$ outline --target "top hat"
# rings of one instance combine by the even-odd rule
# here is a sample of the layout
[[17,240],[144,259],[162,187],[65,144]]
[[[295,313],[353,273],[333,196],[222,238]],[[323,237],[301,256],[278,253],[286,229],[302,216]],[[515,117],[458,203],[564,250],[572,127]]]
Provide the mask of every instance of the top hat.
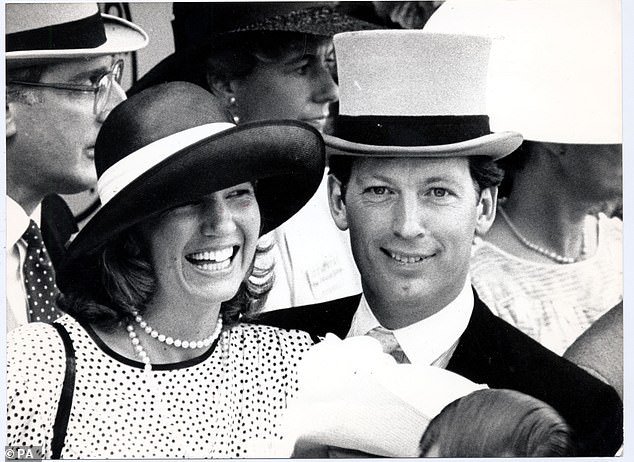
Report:
[[195,201],[208,194],[245,182],[254,182],[262,223],[261,233],[269,232],[296,213],[314,194],[323,176],[325,161],[323,139],[313,127],[297,121],[276,121],[247,123],[235,126],[207,91],[190,83],[173,82],[150,88],[129,98],[112,111],[100,129],[95,146],[95,163],[98,179],[98,190],[102,206],[73,240],[62,263],[58,282],[62,290],[77,261],[94,254],[105,244],[123,231],[163,211]]
[[249,32],[289,32],[328,37],[340,32],[379,28],[380,26],[366,22],[336,11],[333,3],[324,2],[174,2],[174,13],[173,28],[175,47],[175,52],[160,62],[136,83],[128,93],[130,95],[150,86],[169,81],[188,81],[207,88],[206,78],[203,67],[203,56],[209,46],[215,38]]
[[419,30],[375,30],[339,34],[334,37],[339,79],[340,114],[335,118],[333,136],[324,135],[329,155],[392,157],[398,156],[423,157],[486,156],[496,160],[514,151],[522,142],[521,134],[514,132],[491,133],[485,103],[488,62],[491,40],[485,37],[426,33]]
[[488,104],[492,128],[498,130],[519,130],[526,140],[559,143],[582,144],[618,144],[622,142],[622,103],[621,32],[620,0],[603,0],[599,8],[592,2],[573,0],[559,0],[555,2],[547,0],[477,0],[457,1],[449,0],[438,9],[425,26],[425,30],[432,32],[489,35],[493,38],[489,80]]
[[96,3],[7,3],[6,8],[6,65],[11,68],[27,66],[43,62],[99,56],[134,51],[147,46],[148,36],[140,27],[128,21],[113,16],[100,13]]

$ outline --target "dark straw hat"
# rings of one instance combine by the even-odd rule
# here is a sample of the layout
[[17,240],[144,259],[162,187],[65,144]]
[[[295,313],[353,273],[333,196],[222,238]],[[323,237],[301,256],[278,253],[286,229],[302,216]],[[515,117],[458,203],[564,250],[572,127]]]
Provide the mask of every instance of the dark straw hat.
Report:
[[486,107],[486,96],[488,64],[491,40],[485,37],[450,34],[435,34],[417,30],[377,30],[338,34],[334,37],[339,81],[339,115],[335,118],[333,136],[324,135],[328,155],[388,157],[448,157],[480,155],[498,159],[511,153],[522,143],[522,137],[519,133],[510,131],[491,133]]
[[6,48],[6,63],[9,68],[27,66],[43,62],[99,56],[134,51],[144,47],[148,44],[148,36],[140,27],[128,21],[112,16],[100,13],[96,3],[6,3],[6,28],[5,32]]
[[292,216],[312,197],[321,181],[325,165],[324,142],[315,128],[297,121],[276,121],[247,123],[235,126],[215,103],[209,93],[197,86],[183,82],[173,82],[148,89],[128,99],[114,109],[101,128],[96,142],[95,153],[99,195],[103,205],[72,242],[62,265],[59,280],[62,290],[67,276],[72,277],[72,269],[77,260],[93,254],[116,235],[158,213],[196,200],[205,195],[248,181],[257,181],[256,194],[262,219],[262,234],[270,231]]
[[207,88],[204,69],[204,55],[208,46],[218,37],[247,32],[292,32],[327,37],[331,37],[335,34],[348,31],[374,29],[382,27],[355,18],[337,11],[333,2],[174,2],[174,18],[172,22],[175,46],[175,52],[160,62],[145,75],[127,93],[132,95],[150,86],[170,81],[188,81]]

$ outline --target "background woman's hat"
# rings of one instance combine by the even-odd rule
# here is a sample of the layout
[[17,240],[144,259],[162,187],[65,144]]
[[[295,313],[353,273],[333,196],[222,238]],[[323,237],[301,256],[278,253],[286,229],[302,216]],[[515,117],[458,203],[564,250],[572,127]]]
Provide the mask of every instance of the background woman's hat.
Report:
[[419,30],[374,30],[337,34],[334,38],[339,79],[340,113],[335,119],[333,136],[324,135],[329,155],[368,156],[446,157],[482,155],[497,159],[509,154],[521,144],[522,136],[515,132],[491,133],[486,108],[486,88],[490,39],[484,37],[426,33]]
[[424,29],[432,32],[488,35],[493,37],[488,104],[493,130],[519,130],[527,140],[557,143],[584,144],[620,144],[622,140],[622,105],[621,0],[604,0],[598,5],[593,2],[573,0],[479,0],[457,1],[449,0],[434,13]]
[[98,178],[98,188],[102,207],[80,232],[69,248],[59,276],[63,285],[63,274],[71,268],[74,261],[93,253],[116,235],[158,213],[196,200],[205,195],[245,182],[256,182],[256,195],[262,219],[262,234],[272,230],[296,213],[314,194],[323,176],[325,161],[323,140],[317,131],[309,125],[296,121],[255,122],[234,126],[208,92],[192,84],[181,82],[173,82],[150,88],[126,100],[113,110],[101,128],[95,146],[95,162]]
[[140,27],[123,19],[100,13],[96,3],[6,3],[6,27],[5,34],[7,67],[11,68],[64,59],[73,59],[85,57],[106,55],[134,51],[147,46],[148,36]]
[[376,29],[381,27],[336,11],[334,2],[174,2],[174,18],[172,22],[175,46],[175,52],[160,62],[138,81],[128,93],[130,95],[156,84],[171,81],[188,81],[207,88],[203,67],[203,55],[206,48],[212,41],[214,37],[245,32],[290,32],[329,37],[341,32],[357,30]]

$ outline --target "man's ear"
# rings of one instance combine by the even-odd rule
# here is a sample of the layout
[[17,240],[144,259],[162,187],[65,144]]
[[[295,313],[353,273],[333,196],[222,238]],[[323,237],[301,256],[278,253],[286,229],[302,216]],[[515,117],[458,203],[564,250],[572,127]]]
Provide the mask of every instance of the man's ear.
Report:
[[498,189],[497,187],[489,187],[481,191],[477,207],[477,215],[475,232],[477,236],[481,237],[486,234],[494,222],[496,213]]
[[15,135],[17,131],[15,120],[15,112],[12,103],[6,102],[6,138],[9,138]]
[[345,189],[342,184],[334,175],[330,174],[328,177],[328,197],[331,214],[336,225],[340,230],[344,231],[348,229],[347,214],[345,200]]

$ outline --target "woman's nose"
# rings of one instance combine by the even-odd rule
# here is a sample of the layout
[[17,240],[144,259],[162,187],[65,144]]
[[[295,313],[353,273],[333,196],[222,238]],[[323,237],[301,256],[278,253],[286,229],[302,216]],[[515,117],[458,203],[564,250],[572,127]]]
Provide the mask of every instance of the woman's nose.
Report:
[[315,81],[314,101],[318,103],[331,103],[339,100],[338,86],[329,68],[324,65],[319,71],[317,76],[315,77],[316,83]]
[[233,232],[237,227],[230,209],[222,199],[210,201],[202,210],[202,225],[201,230],[204,235],[209,236],[221,235]]

